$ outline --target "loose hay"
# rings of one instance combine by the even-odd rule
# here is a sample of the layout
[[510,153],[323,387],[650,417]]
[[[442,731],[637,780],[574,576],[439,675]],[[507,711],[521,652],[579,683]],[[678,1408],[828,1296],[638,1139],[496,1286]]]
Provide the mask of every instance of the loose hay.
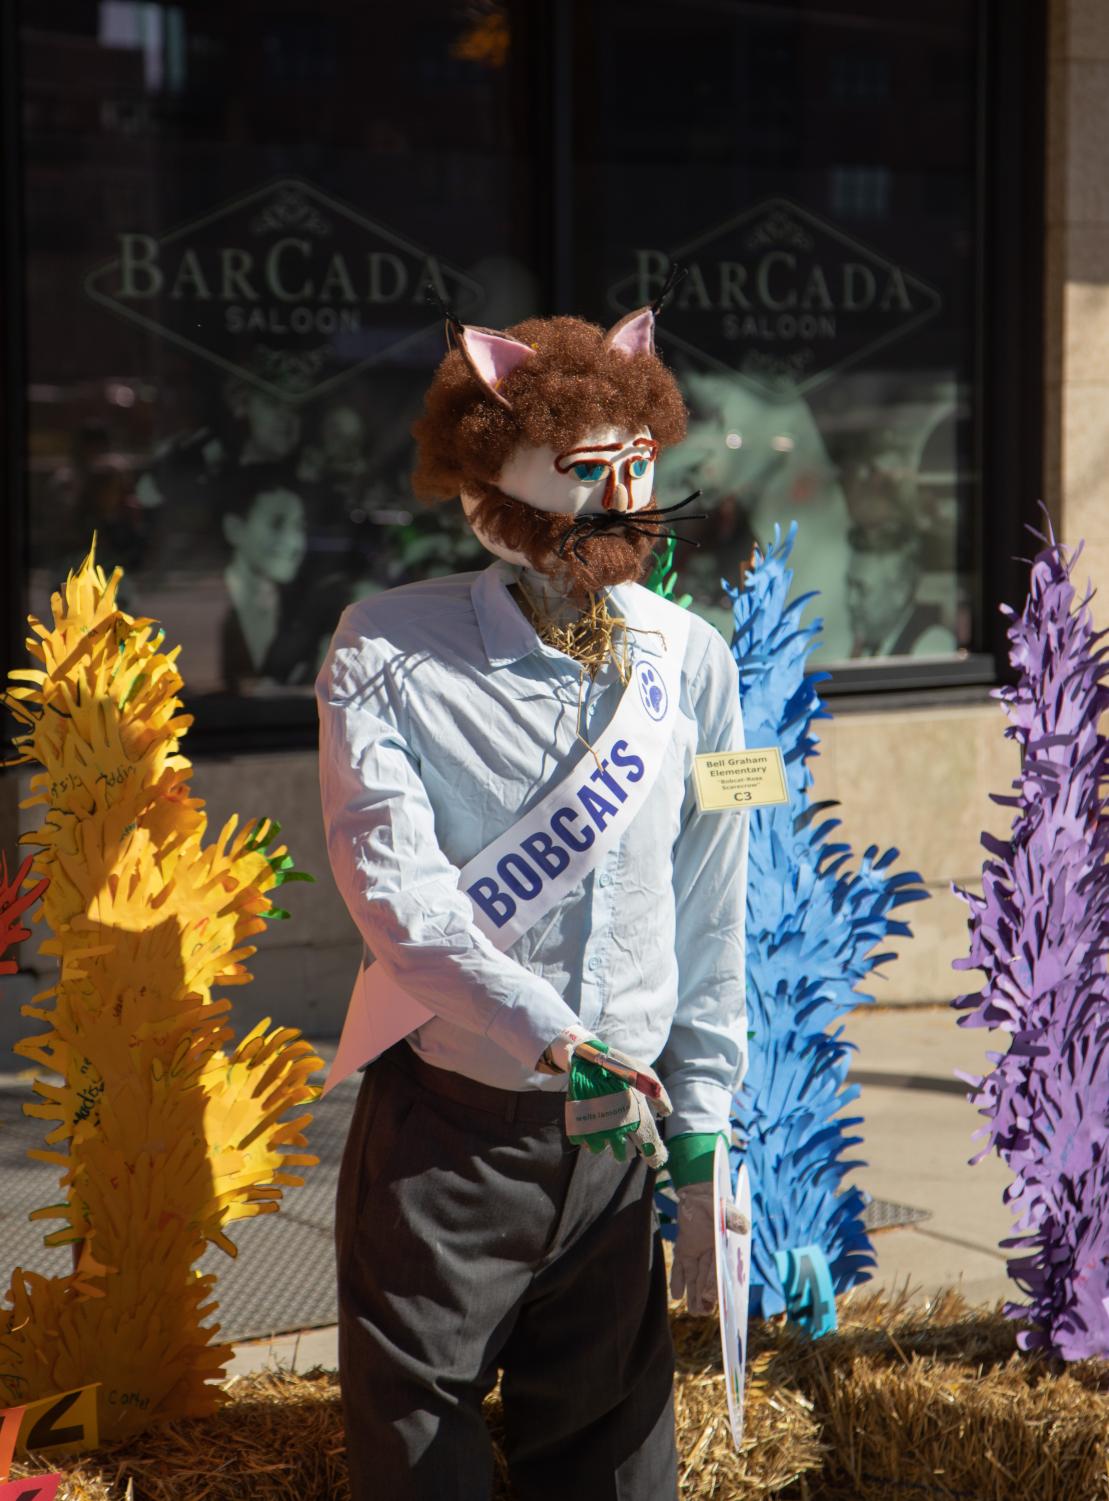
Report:
[[60,1469],[67,1477],[59,1491],[59,1501],[256,1501],[350,1501],[337,1377],[333,1373],[315,1372],[302,1376],[285,1373],[261,1374],[235,1381],[229,1387],[230,1401],[211,1417],[171,1422],[134,1440],[74,1459],[13,1469],[13,1475]]
[[[1014,1325],[996,1310],[973,1308],[952,1292],[914,1308],[907,1297],[849,1296],[839,1300],[839,1331],[814,1345],[780,1320],[753,1324],[743,1453],[734,1453],[728,1426],[716,1323],[675,1312],[673,1328],[678,1360],[676,1403],[682,1501],[933,1501],[1109,1501],[1109,1362],[1091,1361],[1064,1368],[1016,1353]],[[228,1405],[214,1417],[166,1425],[141,1439],[58,1465],[68,1476],[59,1494],[63,1501],[126,1501],[167,1501],[349,1501],[336,1377],[328,1372],[306,1376],[271,1374],[240,1379],[231,1386]],[[496,1501],[512,1501],[499,1450]],[[486,1405],[494,1436],[500,1430],[497,1394]]]

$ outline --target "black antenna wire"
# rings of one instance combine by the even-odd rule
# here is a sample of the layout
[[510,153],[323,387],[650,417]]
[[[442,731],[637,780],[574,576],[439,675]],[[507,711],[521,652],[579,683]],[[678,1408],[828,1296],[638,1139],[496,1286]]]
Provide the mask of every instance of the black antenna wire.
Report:
[[675,261],[671,261],[665,282],[662,289],[650,306],[652,313],[657,317],[663,310],[677,288],[689,272],[687,267]]
[[464,329],[464,324],[431,280],[427,281],[424,290],[424,297],[426,302],[437,309],[445,321],[447,329],[447,343],[450,348],[453,336],[460,338]]

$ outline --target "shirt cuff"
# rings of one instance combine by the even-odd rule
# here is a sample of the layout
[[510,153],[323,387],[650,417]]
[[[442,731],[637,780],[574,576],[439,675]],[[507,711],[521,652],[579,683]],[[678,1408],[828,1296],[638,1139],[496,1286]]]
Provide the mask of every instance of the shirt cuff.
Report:
[[568,1027],[580,1027],[580,1019],[551,986],[541,983],[501,1007],[487,1028],[486,1036],[523,1066],[530,1073],[535,1071],[545,1049]]
[[672,1085],[668,1079],[663,1080],[671,1097],[673,1112],[668,1122],[667,1140],[688,1133],[722,1133],[726,1135],[730,1132],[733,1103],[732,1092],[725,1086],[706,1080],[682,1080],[679,1075]]
[[668,1136],[666,1143],[669,1155],[668,1164],[670,1175],[675,1187],[679,1189],[698,1183],[709,1182],[714,1175],[715,1146],[718,1139],[727,1139],[724,1133],[687,1132],[677,1136]]

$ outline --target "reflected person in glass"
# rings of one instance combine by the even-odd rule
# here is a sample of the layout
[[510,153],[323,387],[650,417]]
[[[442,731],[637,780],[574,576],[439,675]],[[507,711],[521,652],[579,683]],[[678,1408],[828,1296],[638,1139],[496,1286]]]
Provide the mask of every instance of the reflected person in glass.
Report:
[[853,637],[852,658],[869,658],[952,654],[958,649],[954,634],[943,622],[940,605],[917,600],[921,579],[919,536],[913,528],[899,523],[888,523],[868,528],[856,525],[849,533],[850,556],[847,573],[847,602]]
[[224,491],[223,534],[232,552],[224,574],[229,606],[220,630],[221,677],[226,691],[242,694],[254,680],[290,681],[290,670],[281,639],[289,611],[288,588],[298,576],[307,551],[306,507],[295,477],[280,467],[252,463],[229,477]]

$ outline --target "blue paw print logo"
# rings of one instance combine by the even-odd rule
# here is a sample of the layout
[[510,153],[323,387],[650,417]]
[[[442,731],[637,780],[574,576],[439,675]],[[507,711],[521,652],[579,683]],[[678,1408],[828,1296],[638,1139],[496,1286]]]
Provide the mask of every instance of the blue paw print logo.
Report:
[[652,665],[642,661],[636,668],[636,679],[643,706],[650,717],[657,721],[665,716],[667,709],[667,693],[660,676]]

